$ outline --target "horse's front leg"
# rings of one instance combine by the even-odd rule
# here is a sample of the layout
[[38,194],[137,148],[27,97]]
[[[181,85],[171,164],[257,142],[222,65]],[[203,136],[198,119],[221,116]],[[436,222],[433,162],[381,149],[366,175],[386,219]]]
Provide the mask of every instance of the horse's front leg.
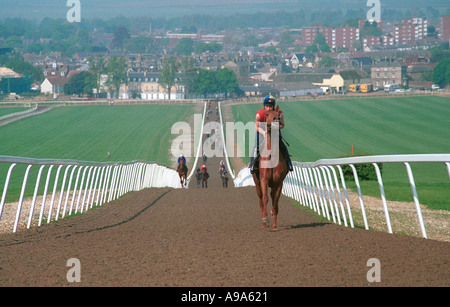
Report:
[[269,225],[267,209],[268,199],[269,201],[268,190],[268,185],[264,182],[262,180],[261,185],[261,191],[260,204],[262,215],[262,225],[263,227],[267,227]]
[[279,186],[272,188],[271,194],[272,200],[272,206],[271,213],[273,216],[273,221],[272,230],[276,231],[277,230],[277,221],[278,209],[278,205],[282,190],[282,182]]

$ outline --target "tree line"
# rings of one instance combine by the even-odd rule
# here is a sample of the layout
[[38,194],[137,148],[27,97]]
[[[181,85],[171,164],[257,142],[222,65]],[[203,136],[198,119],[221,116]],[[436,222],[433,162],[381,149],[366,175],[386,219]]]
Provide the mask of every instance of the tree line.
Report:
[[[178,58],[172,56],[164,59],[158,83],[165,88],[171,98],[172,87],[177,84],[184,85],[186,98],[192,95],[207,97],[213,95],[224,95],[226,98],[230,95],[239,95],[241,94],[236,76],[232,70],[225,68],[214,71],[198,68],[194,66],[192,58],[188,57]],[[100,94],[100,87],[101,75],[105,74],[108,76],[106,84],[111,97],[118,97],[121,84],[127,83],[126,64],[126,58],[118,56],[113,56],[107,60],[102,57],[89,58],[90,71],[85,71],[72,76],[64,88],[65,93],[69,95],[83,95],[94,96],[94,91]]]

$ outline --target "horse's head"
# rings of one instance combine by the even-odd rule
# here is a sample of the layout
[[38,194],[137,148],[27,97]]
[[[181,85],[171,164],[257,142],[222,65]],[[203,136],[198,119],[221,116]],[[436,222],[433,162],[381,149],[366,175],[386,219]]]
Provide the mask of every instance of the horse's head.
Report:
[[270,133],[271,130],[271,124],[274,123],[279,123],[281,119],[281,115],[279,110],[279,106],[278,106],[273,110],[269,111],[266,115],[266,118],[267,128]]

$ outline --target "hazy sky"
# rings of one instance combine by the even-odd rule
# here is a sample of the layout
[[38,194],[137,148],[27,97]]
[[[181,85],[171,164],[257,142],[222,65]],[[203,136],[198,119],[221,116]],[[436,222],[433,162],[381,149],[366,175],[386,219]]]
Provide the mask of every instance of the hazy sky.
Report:
[[[114,17],[120,15],[133,16],[169,17],[196,14],[210,14],[214,15],[221,14],[232,14],[238,12],[247,13],[278,9],[287,9],[296,8],[300,2],[305,2],[305,0],[79,0],[81,4],[81,14],[82,18],[93,18],[98,17],[103,18]],[[61,18],[65,18],[67,11],[71,8],[67,6],[67,0],[0,0],[0,18],[13,17],[25,17],[31,19],[40,19],[44,17]]]
[[[81,18],[91,19],[98,18],[107,19],[121,15],[128,17],[133,16],[143,16],[169,18],[173,17],[197,14],[220,15],[229,15],[237,13],[249,14],[259,12],[269,13],[278,10],[301,10],[318,9],[323,10],[350,9],[368,9],[366,0],[78,0],[81,4]],[[66,18],[67,11],[70,9],[67,5],[68,0],[0,0],[0,19],[11,17],[21,17],[34,20],[39,20],[45,17],[56,18]],[[383,8],[389,7],[402,8],[420,7],[424,8],[428,6],[435,8],[449,7],[449,0],[379,0]]]

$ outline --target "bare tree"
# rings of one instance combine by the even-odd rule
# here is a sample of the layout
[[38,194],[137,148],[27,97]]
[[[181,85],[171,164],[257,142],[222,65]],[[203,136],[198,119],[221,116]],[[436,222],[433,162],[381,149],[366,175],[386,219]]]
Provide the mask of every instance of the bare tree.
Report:
[[170,101],[171,95],[171,90],[173,85],[175,85],[175,79],[177,71],[177,60],[174,56],[164,59],[163,64],[162,70],[159,81],[159,84],[167,88],[169,99]]

